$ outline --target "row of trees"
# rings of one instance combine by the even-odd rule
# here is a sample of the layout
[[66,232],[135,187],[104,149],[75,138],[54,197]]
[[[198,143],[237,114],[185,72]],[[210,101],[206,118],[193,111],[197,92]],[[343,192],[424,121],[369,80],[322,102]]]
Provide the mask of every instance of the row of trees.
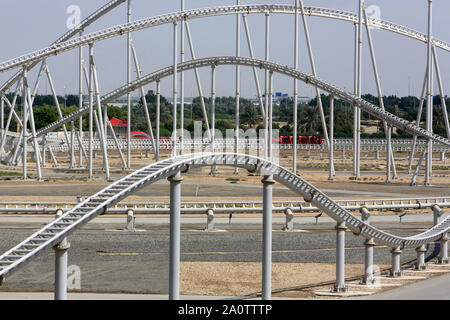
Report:
[[[306,103],[298,103],[298,135],[317,135],[322,136],[323,132],[319,110],[317,106],[317,97]],[[386,110],[409,121],[416,121],[420,99],[412,96],[405,97],[388,96],[383,99]],[[36,129],[38,130],[59,119],[53,96],[45,95],[36,95],[34,102],[34,114]],[[280,135],[293,135],[293,98],[283,98],[275,104],[273,109],[274,129],[280,129]],[[337,98],[335,102],[335,137],[348,138],[353,137],[353,106]],[[236,101],[234,97],[217,97],[215,102],[216,108],[216,128],[225,134],[225,130],[234,128],[235,110]],[[254,128],[258,129],[263,128],[262,117],[260,106],[245,98],[240,98],[240,125],[242,129]],[[187,130],[193,130],[194,121],[203,121],[202,107],[201,100],[197,97],[189,104],[185,104],[184,117],[185,121],[184,126]],[[171,134],[173,125],[172,110],[172,105],[165,97],[161,95],[161,136],[167,136]],[[142,101],[133,105],[131,116],[132,130],[148,131],[143,104]],[[433,128],[434,132],[442,136],[446,135],[445,126],[442,114],[440,96],[435,96],[433,100],[434,110]],[[64,98],[57,96],[63,116],[75,112],[78,108],[78,96],[69,95]],[[362,125],[370,123],[379,125],[377,132],[371,134],[362,132],[362,138],[385,137],[381,121],[371,121],[376,119],[368,113],[362,112]],[[148,93],[146,98],[153,127],[155,126],[156,112],[156,96],[152,93]],[[108,118],[114,117],[126,120],[126,107],[108,106]],[[325,117],[328,125],[330,105],[330,97],[323,94],[322,101]],[[361,97],[375,105],[379,104],[378,97],[368,94]],[[203,98],[208,114],[211,114],[211,98]],[[393,137],[410,137],[407,133],[398,131]],[[88,119],[83,117],[83,129],[88,130]],[[15,131],[16,125],[14,118],[9,129]],[[20,116],[21,100],[18,96],[17,101]],[[422,113],[422,122],[425,118],[425,112]],[[450,99],[446,98],[447,104],[450,104]],[[78,119],[75,124],[78,128]],[[6,114],[9,108],[5,108]],[[8,96],[12,100],[13,96]]]

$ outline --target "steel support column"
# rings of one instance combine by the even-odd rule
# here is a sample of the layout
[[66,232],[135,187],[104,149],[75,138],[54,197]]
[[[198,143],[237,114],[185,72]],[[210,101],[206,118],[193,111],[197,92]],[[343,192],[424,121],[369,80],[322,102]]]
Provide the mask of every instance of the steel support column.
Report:
[[[22,123],[22,143],[23,147],[22,154],[22,166],[23,164],[22,172],[22,176],[23,180],[27,180],[27,131],[28,115],[28,111],[26,106],[27,102],[27,86],[26,81],[27,67],[23,65],[23,82],[22,109],[23,116]],[[19,142],[17,147],[18,149],[19,147]]]
[[[211,146],[211,152],[214,153],[215,151],[215,117],[216,101],[215,103],[216,95],[216,66],[212,64],[211,69],[211,142],[210,140]],[[215,175],[217,172],[217,166],[213,165],[210,172],[211,175]]]
[[396,247],[391,250],[392,258],[392,267],[389,273],[389,276],[392,277],[400,277],[403,275],[403,271],[401,269],[401,262],[400,260],[402,251],[400,247]]
[[271,294],[272,288],[271,284],[272,276],[272,217],[273,203],[272,199],[273,191],[273,185],[275,182],[272,175],[267,175],[262,179],[263,187],[263,247],[262,270],[262,299],[267,300],[271,299]]
[[386,153],[387,151],[386,158],[386,183],[390,183],[392,182],[391,175],[391,164],[392,154],[391,156],[392,150],[392,139],[391,141],[392,133],[392,127],[393,126],[389,125],[387,127],[387,144]]
[[438,262],[441,264],[448,264],[450,263],[448,255],[448,234],[446,233],[444,234],[443,234],[440,240],[440,251],[438,259]]
[[[93,106],[93,85],[94,87],[93,80],[94,76],[93,69],[93,65],[91,60],[89,66],[89,84],[88,88],[89,94],[89,144],[88,167],[89,172],[88,175],[89,180],[93,178],[93,111],[94,113]],[[90,60],[93,56],[93,45],[91,42],[89,45],[89,54]]]
[[[184,114],[185,94],[184,89],[185,84],[184,71],[181,71],[180,74],[180,154],[183,154],[184,150]],[[184,33],[185,35],[186,18],[180,24],[180,63],[184,63],[185,59],[185,40]],[[181,11],[184,12],[185,8],[185,1],[181,0]]]
[[[239,153],[239,136],[240,114],[240,66],[236,64],[236,88],[235,93],[236,91],[235,104],[235,138],[234,136],[235,144],[234,149],[235,153]],[[240,18],[240,14],[236,14],[236,57],[240,57]],[[233,174],[237,174],[240,172],[236,166]],[[240,0],[236,0],[236,4],[240,6]]]
[[[131,91],[127,95],[127,166],[129,170],[131,167]],[[131,81],[131,37],[130,32],[127,32],[127,84],[129,85]],[[127,23],[131,23],[131,0],[128,0],[127,13]]]
[[170,187],[170,239],[169,284],[169,300],[179,300],[180,282],[180,219],[181,197],[181,183],[183,179],[178,171],[176,175],[169,177]]
[[425,262],[425,252],[427,251],[425,245],[419,246],[421,247],[416,248],[417,255],[417,259],[416,263],[414,267],[417,270],[426,270],[427,268],[427,266]]
[[336,283],[332,290],[334,292],[344,292],[348,290],[348,288],[345,284],[345,233],[347,229],[345,222],[342,222],[337,224],[335,228],[336,232]]
[[[298,83],[297,79],[294,79],[293,106],[293,171],[296,175],[297,165],[297,146],[298,124]],[[298,51],[299,23],[299,5],[298,0],[295,0],[295,17],[294,24],[295,28],[294,33],[294,69],[298,69],[298,65],[299,55]],[[330,172],[333,170],[330,166]]]
[[173,143],[173,147],[172,156],[178,156],[177,135],[177,101],[178,97],[177,88],[177,77],[178,67],[177,63],[178,59],[178,52],[177,28],[178,22],[175,21],[173,24],[174,25],[173,34],[173,62],[174,66],[173,79],[173,130],[172,135]]
[[329,175],[328,180],[333,182],[334,178],[334,171],[333,173],[334,163],[334,104],[335,98],[331,94],[330,99],[330,107],[329,128],[330,132],[329,137],[330,141],[329,142]]
[[156,83],[156,145],[157,143],[155,158],[156,162],[160,161],[159,160],[160,148],[160,115],[161,99],[160,80],[157,80]]
[[[429,133],[433,131],[433,93],[433,86],[432,49],[432,0],[428,0],[428,30],[427,53],[427,71],[428,69],[427,78],[427,104],[426,129]],[[433,146],[433,141],[430,139],[428,139],[427,144],[426,162],[425,175],[425,179],[424,184],[427,186],[431,185],[432,160]]]
[[[265,94],[264,98],[265,104],[265,116],[264,120],[265,134],[265,143],[264,156],[267,160],[268,155],[268,151],[267,147],[269,138],[268,133],[269,123],[268,125],[269,117],[268,113],[269,103],[269,70],[265,69]],[[265,60],[269,62],[270,56],[270,13],[266,11],[265,16]]]
[[[83,47],[80,46],[79,51],[79,109],[80,111],[83,107],[83,63],[82,65],[83,57]],[[82,167],[83,149],[82,143],[79,143],[79,155],[78,159],[79,163],[79,167]],[[79,135],[82,140],[83,137],[83,118],[81,115],[79,118]],[[79,36],[81,37],[82,36],[82,32],[80,32]]]
[[365,271],[363,279],[363,283],[367,285],[373,284],[375,280],[373,270],[374,272],[373,261],[373,254],[375,243],[371,237],[370,239],[366,239],[364,243],[365,249],[365,258],[364,263],[365,267]]
[[[55,256],[55,274],[54,297],[55,300],[67,300],[67,276],[68,254],[68,249],[70,248],[70,244],[68,243],[67,238],[64,238],[58,245],[54,246]],[[56,217],[57,219],[63,214],[62,210],[58,210]]]
[[[365,269],[364,275],[361,283],[368,285],[373,284],[375,280],[373,274],[374,270],[373,263],[373,249],[375,245],[373,238],[370,238],[365,240],[364,244],[365,248],[365,257],[364,261]],[[365,206],[360,209],[361,216],[361,220],[367,224],[370,224],[370,212]]]

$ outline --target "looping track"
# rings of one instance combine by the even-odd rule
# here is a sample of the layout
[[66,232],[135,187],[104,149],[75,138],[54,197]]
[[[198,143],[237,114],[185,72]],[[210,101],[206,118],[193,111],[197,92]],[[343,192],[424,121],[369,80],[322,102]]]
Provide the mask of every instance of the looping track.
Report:
[[[216,16],[242,14],[263,14],[267,13],[282,14],[295,14],[295,7],[288,5],[243,5],[241,6],[232,6],[216,7],[201,9],[195,9],[182,12],[167,14],[155,17],[148,18],[125,24],[116,26],[80,37],[62,42],[56,42],[50,46],[39,50],[32,53],[21,56],[0,64],[0,72],[3,72],[39,61],[51,56],[75,49],[75,48],[122,35],[129,32],[133,32],[157,26],[181,21],[185,19],[189,20]],[[417,31],[393,23],[370,18],[371,25],[377,26],[378,28],[399,34],[423,42],[427,42],[427,36]],[[309,7],[305,9],[305,15],[330,18],[355,23],[358,21],[358,15],[344,11],[321,8]],[[434,45],[446,51],[450,51],[450,44],[438,39],[432,39]]]
[[[225,65],[238,65],[265,69],[294,78],[317,87],[337,97],[358,107],[379,119],[386,121],[389,124],[414,135],[424,137],[445,145],[450,146],[449,140],[435,134],[430,133],[416,125],[394,115],[338,87],[318,78],[306,73],[281,64],[256,59],[236,57],[212,57],[193,60],[178,65],[178,72],[186,71],[197,68]],[[102,103],[107,103],[113,100],[137,89],[138,88],[158,80],[172,75],[174,68],[171,66],[159,70],[131,83],[115,90],[102,97]],[[89,107],[86,107],[74,113],[73,113],[37,132],[38,137],[76,119],[80,116],[89,112]]]
[[228,153],[205,153],[203,154],[189,154],[175,157],[151,164],[117,181],[79,204],[56,220],[50,223],[18,245],[0,256],[0,278],[4,279],[45,249],[49,248],[59,243],[66,237],[99,215],[105,212],[106,208],[115,204],[146,186],[174,175],[178,172],[211,165],[239,167],[267,175],[273,175],[275,180],[302,196],[324,212],[338,222],[345,222],[347,227],[355,233],[368,238],[373,238],[375,242],[394,247],[417,247],[440,238],[442,234],[450,230],[450,217],[426,232],[409,237],[399,237],[380,230],[364,222],[347,211],[318,189],[299,176],[287,170],[272,162],[251,155]]

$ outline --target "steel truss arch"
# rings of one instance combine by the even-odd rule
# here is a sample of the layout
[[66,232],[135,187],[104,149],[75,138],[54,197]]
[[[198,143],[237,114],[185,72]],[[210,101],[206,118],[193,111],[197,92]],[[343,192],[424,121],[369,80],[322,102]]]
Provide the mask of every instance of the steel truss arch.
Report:
[[[327,82],[302,71],[294,69],[288,66],[263,60],[237,57],[213,57],[193,60],[179,64],[177,68],[178,72],[186,71],[197,68],[225,65],[239,65],[251,67],[256,67],[269,70],[299,80],[317,87],[324,91],[357,107],[381,120],[385,120],[389,124],[414,135],[421,136],[434,141],[438,143],[450,146],[450,141],[442,137],[427,131],[414,124],[392,114],[342,89]],[[172,75],[174,68],[170,66],[154,72],[120,88],[117,89],[102,97],[102,104],[111,102],[115,99],[135,90],[150,83]],[[89,112],[89,108],[85,107],[77,112],[67,116],[61,120],[50,125],[38,132],[36,136],[40,136],[53,130],[62,125],[78,118],[79,116]]]
[[[279,14],[295,14],[296,11],[295,6],[285,5],[241,5],[239,6],[229,6],[198,9],[152,17],[116,26],[60,43],[55,43],[48,47],[10,60],[0,64],[0,73],[19,67],[40,61],[48,57],[62,53],[83,46],[111,38],[124,35],[129,32],[133,32],[161,25],[175,23],[185,20],[197,19],[208,17],[238,14],[264,14],[268,13]],[[389,31],[421,41],[426,43],[428,39],[427,35],[409,28],[385,21],[369,18],[371,26],[375,26],[381,29]],[[349,12],[331,9],[309,7],[305,9],[305,14],[311,16],[331,18],[354,23],[358,22],[358,15]],[[450,44],[438,39],[434,38],[432,40],[434,46],[450,52]]]
[[342,207],[318,189],[299,176],[272,162],[251,155],[230,153],[205,153],[201,154],[188,154],[160,161],[142,168],[112,184],[80,203],[57,219],[48,224],[15,247],[0,256],[0,283],[20,267],[31,260],[44,250],[58,244],[65,238],[99,215],[105,212],[107,208],[115,204],[144,187],[166,178],[173,176],[178,172],[200,167],[215,165],[236,167],[258,172],[264,174],[272,174],[275,180],[298,194],[338,222],[345,222],[346,226],[356,234],[392,247],[412,247],[416,248],[440,238],[445,233],[450,229],[450,217],[425,232],[409,237],[399,237],[380,230],[361,220]]
[[[95,11],[82,21],[81,20],[80,24],[69,30],[63,35],[56,40],[52,45],[60,43],[67,41],[72,38],[77,34],[82,31],[86,28],[112,10],[126,1],[127,0],[112,0]],[[19,73],[14,74],[11,78],[0,87],[0,92],[5,92],[18,80],[21,75],[21,72],[17,72]],[[28,67],[28,71],[38,64],[40,60],[38,60],[31,63]]]

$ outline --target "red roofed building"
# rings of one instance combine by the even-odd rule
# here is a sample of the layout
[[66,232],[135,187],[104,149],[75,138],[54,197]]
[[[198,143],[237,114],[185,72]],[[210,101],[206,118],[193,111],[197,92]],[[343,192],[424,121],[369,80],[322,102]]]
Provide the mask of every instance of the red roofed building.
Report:
[[[110,122],[113,128],[115,133],[118,138],[124,138],[124,137],[127,133],[127,125],[126,121],[114,117],[110,119]],[[108,135],[110,135],[110,131],[108,129]]]

